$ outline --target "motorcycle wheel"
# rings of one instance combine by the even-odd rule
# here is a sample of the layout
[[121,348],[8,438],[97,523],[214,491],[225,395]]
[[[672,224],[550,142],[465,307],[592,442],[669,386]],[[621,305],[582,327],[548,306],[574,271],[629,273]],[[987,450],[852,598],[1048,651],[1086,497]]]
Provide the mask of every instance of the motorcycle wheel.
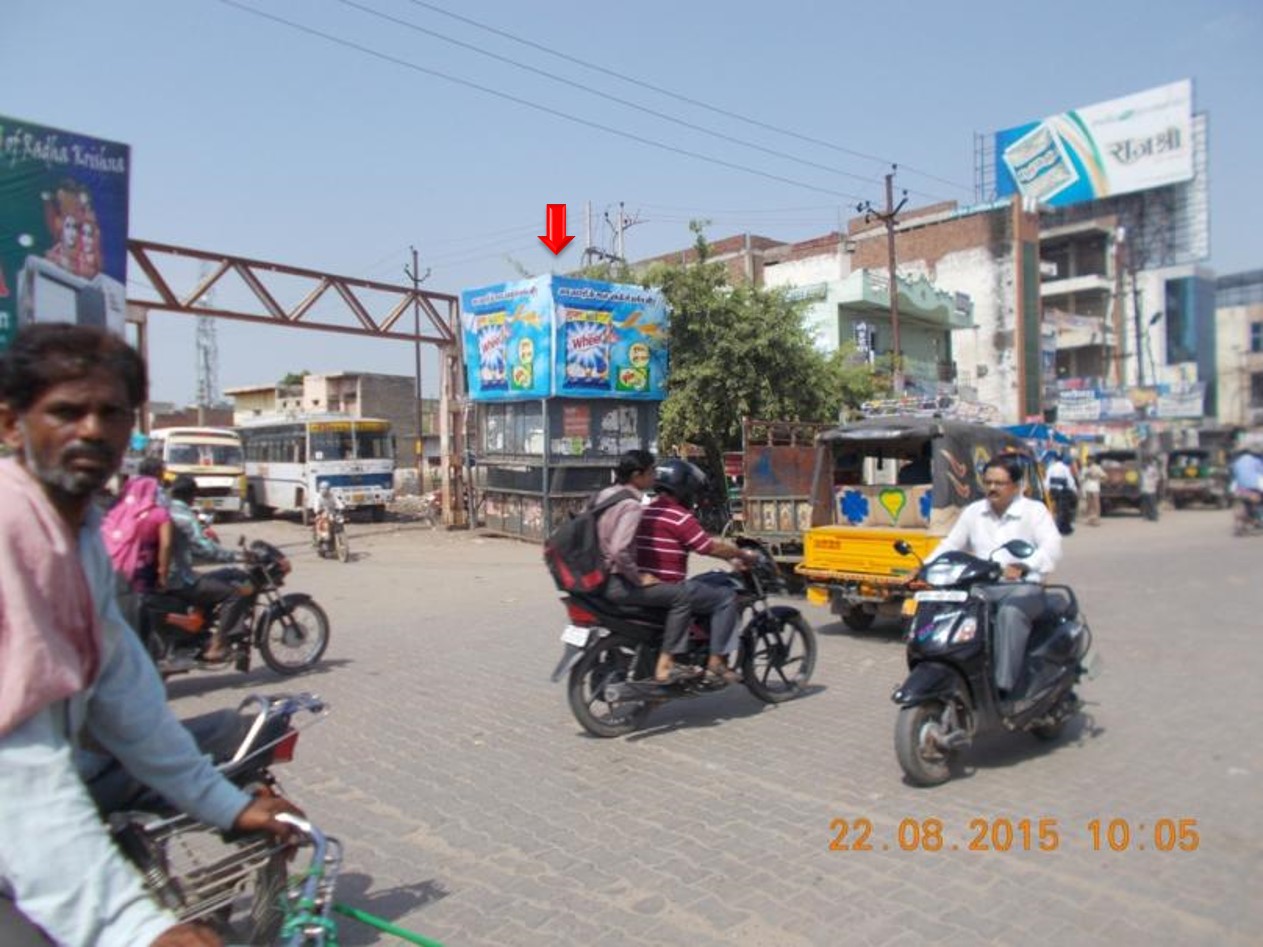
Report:
[[744,650],[741,659],[743,680],[748,690],[757,698],[768,703],[779,703],[801,695],[805,689],[813,673],[817,654],[817,639],[813,628],[801,615],[777,616],[769,613],[759,621],[753,632],[750,647]]
[[339,530],[335,533],[334,540],[335,549],[338,560],[344,563],[349,560],[349,543],[344,530]]
[[642,702],[631,702],[612,704],[605,702],[604,691],[608,685],[625,682],[630,678],[635,654],[634,648],[607,637],[586,653],[571,670],[568,683],[568,699],[573,714],[582,727],[595,736],[605,738],[621,736],[634,731],[640,726],[649,710],[649,704]]
[[898,760],[909,781],[918,786],[936,786],[951,779],[953,758],[955,754],[944,751],[935,745],[932,738],[934,731],[941,730],[941,720],[946,710],[944,703],[934,701],[901,708],[896,721],[895,734],[895,747]]
[[321,658],[327,647],[330,635],[329,621],[323,609],[312,600],[292,603],[287,614],[278,616],[269,621],[259,638],[259,649],[268,667],[280,675],[293,675],[314,666]]

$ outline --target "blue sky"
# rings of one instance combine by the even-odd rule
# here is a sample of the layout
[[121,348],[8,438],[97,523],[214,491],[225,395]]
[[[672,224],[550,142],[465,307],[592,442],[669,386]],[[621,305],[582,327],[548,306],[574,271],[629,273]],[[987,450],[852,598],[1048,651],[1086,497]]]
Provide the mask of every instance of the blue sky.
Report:
[[[1212,265],[1220,274],[1263,266],[1257,224],[1263,211],[1256,171],[1263,151],[1258,104],[1263,88],[1263,7],[1256,2],[1066,2],[1040,9],[990,2],[764,3],[643,0],[633,4],[483,0],[216,0],[8,0],[0,34],[0,114],[128,143],[132,148],[131,236],[389,282],[402,282],[411,244],[418,248],[427,288],[447,292],[577,265],[583,242],[583,206],[591,200],[599,222],[595,242],[612,247],[602,214],[616,215],[619,201],[637,222],[627,233],[627,254],[635,260],[689,244],[688,219],[709,218],[711,238],[748,231],[779,239],[801,239],[833,230],[861,198],[880,201],[882,176],[894,160],[914,203],[973,198],[973,136],[1191,76],[1197,108],[1210,113]],[[271,382],[290,370],[368,370],[412,374],[413,351],[405,344],[220,321],[220,387]],[[194,392],[194,319],[161,313],[152,319],[151,350],[154,398],[185,402]],[[574,243],[556,259],[538,241],[548,203],[568,203]],[[578,60],[803,137],[769,130],[579,65]],[[265,11],[340,42],[253,15],[240,7]],[[434,388],[434,358],[426,354],[425,389]],[[143,281],[133,266],[130,293],[143,295]],[[589,93],[588,88],[634,103],[638,109]]]

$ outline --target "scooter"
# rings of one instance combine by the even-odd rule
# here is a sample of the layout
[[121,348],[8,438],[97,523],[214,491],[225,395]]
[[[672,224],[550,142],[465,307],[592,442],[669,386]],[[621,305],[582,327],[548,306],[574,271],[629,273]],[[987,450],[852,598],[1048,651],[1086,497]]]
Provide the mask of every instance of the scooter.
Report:
[[[1083,677],[1094,678],[1100,663],[1091,648],[1091,633],[1072,590],[1063,584],[1043,587],[1048,611],[1032,628],[1024,666],[1012,701],[1001,702],[994,685],[993,658],[995,606],[983,597],[981,589],[1002,583],[1003,566],[993,558],[1002,550],[1018,560],[1034,555],[1034,545],[1014,538],[984,559],[961,552],[947,552],[927,564],[923,560],[914,580],[913,614],[906,637],[909,675],[891,697],[900,708],[895,727],[895,751],[900,764],[911,784],[933,786],[950,780],[960,755],[980,732],[1000,730],[1028,732],[1043,740],[1053,740],[1082,706],[1073,689]],[[900,555],[916,555],[908,543],[900,539],[893,546]]]

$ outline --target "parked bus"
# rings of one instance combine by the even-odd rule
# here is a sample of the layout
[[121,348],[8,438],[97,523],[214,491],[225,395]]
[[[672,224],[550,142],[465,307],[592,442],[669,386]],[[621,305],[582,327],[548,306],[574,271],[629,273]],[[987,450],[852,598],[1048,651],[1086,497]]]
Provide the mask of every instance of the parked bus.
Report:
[[241,438],[231,429],[196,427],[170,427],[150,430],[145,450],[146,455],[159,457],[164,463],[164,482],[168,485],[180,474],[193,476],[198,488],[196,505],[209,512],[237,514],[241,512],[246,489],[245,468]]
[[238,428],[246,455],[246,514],[258,518],[277,512],[299,512],[307,523],[312,498],[324,481],[349,509],[368,508],[376,522],[384,518],[386,505],[394,499],[394,447],[389,420],[325,415],[298,418],[279,418],[251,422]]

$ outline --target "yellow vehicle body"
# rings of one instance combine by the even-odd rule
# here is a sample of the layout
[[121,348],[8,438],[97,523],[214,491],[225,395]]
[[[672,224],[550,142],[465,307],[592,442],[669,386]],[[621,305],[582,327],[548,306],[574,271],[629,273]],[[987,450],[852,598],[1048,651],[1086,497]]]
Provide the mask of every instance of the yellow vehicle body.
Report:
[[893,546],[903,539],[921,559],[927,559],[950,530],[963,507],[982,497],[980,474],[988,460],[1004,452],[1021,456],[1027,495],[1045,501],[1037,459],[1022,441],[1002,429],[987,425],[934,418],[894,416],[860,422],[820,434],[814,487],[813,526],[804,533],[802,561],[794,569],[806,584],[809,601],[829,605],[853,629],[867,629],[878,617],[898,617],[911,594],[908,584],[919,566],[917,557],[900,555]]

